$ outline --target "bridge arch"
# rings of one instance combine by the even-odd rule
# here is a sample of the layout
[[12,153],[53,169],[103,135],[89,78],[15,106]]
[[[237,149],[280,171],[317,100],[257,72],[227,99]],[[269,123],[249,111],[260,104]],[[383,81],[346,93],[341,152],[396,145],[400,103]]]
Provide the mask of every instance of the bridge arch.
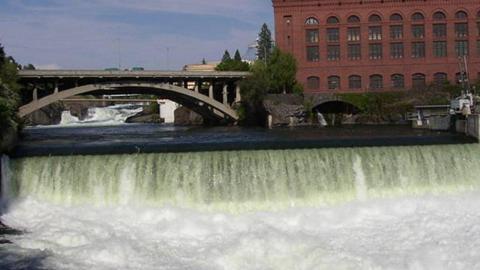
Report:
[[318,112],[324,114],[337,114],[341,113],[346,114],[357,114],[361,112],[360,108],[349,102],[344,101],[339,99],[329,99],[316,103],[313,107],[313,112]]
[[70,97],[89,93],[108,94],[116,94],[120,93],[125,94],[150,94],[160,96],[163,98],[169,99],[191,109],[201,115],[207,121],[220,121],[224,120],[233,122],[238,120],[238,116],[235,110],[224,104],[210,97],[195,91],[171,84],[167,83],[139,82],[111,82],[107,83],[90,84],[59,91],[24,105],[19,108],[18,116],[23,117],[53,103]]

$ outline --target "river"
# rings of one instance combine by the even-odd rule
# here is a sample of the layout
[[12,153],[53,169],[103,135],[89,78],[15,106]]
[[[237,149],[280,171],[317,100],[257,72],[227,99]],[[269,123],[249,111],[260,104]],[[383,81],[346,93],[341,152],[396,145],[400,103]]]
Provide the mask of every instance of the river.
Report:
[[[3,158],[3,209],[2,222],[24,233],[3,236],[13,244],[0,245],[0,269],[354,269],[478,269],[480,265],[480,146],[456,135],[412,130],[402,127],[346,127],[334,129],[279,129],[275,130],[227,128],[181,128],[140,125],[121,126],[32,128],[27,130],[14,158]],[[87,155],[95,146],[103,155]],[[150,146],[155,147],[155,151],[146,151]]]

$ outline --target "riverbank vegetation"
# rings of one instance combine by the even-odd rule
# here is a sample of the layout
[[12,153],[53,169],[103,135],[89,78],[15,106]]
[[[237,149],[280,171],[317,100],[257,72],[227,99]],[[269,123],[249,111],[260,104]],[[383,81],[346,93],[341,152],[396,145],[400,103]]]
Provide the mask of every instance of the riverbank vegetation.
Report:
[[0,152],[6,151],[11,145],[15,139],[15,135],[19,125],[19,120],[16,115],[16,112],[20,101],[19,92],[20,87],[17,81],[17,75],[18,65],[13,58],[6,55],[4,50],[0,43]]
[[296,81],[297,63],[293,55],[283,52],[279,48],[274,47],[271,32],[265,23],[261,29],[258,37],[257,46],[257,60],[251,62],[243,61],[237,49],[233,60],[227,50],[222,57],[222,61],[217,68],[218,71],[251,71],[251,76],[241,82],[241,87],[242,103],[237,105],[237,110],[241,120],[241,124],[248,125],[263,125],[266,114],[262,102],[267,94],[303,93],[303,87]]
[[[414,111],[414,107],[420,105],[445,105],[450,104],[450,101],[461,94],[462,90],[461,85],[446,82],[442,83],[435,83],[421,89],[414,89],[407,91],[374,92],[360,93],[344,93],[335,95],[338,99],[353,105],[361,111],[358,113],[370,122],[388,122],[388,120],[398,118]],[[480,81],[475,88],[480,89]]]

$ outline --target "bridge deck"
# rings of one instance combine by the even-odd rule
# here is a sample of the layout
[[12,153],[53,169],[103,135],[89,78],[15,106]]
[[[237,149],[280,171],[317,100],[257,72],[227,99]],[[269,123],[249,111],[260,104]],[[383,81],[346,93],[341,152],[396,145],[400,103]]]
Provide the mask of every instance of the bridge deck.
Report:
[[171,78],[197,78],[204,79],[213,78],[211,79],[220,78],[245,78],[249,76],[250,72],[221,72],[213,71],[215,72],[170,71],[158,71],[154,70],[142,71],[118,71],[96,70],[22,70],[18,72],[20,78],[95,78]]

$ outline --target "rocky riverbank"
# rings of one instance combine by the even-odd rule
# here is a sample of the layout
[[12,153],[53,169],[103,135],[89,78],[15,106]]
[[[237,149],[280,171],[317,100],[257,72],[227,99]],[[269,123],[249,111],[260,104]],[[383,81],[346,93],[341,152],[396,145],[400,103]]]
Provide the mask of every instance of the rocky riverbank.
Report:
[[18,141],[18,133],[16,129],[12,127],[8,127],[4,132],[3,130],[3,137],[1,138],[0,145],[0,154],[3,153],[8,153],[13,150],[13,149],[16,145]]
[[103,102],[91,102],[87,103],[77,102],[57,102],[50,105],[40,109],[25,117],[24,121],[25,125],[29,126],[46,125],[57,125],[61,122],[62,116],[63,111],[70,111],[71,115],[78,118],[79,120],[83,120],[87,118],[88,114],[89,108],[94,107],[105,107],[113,104],[107,104]]

